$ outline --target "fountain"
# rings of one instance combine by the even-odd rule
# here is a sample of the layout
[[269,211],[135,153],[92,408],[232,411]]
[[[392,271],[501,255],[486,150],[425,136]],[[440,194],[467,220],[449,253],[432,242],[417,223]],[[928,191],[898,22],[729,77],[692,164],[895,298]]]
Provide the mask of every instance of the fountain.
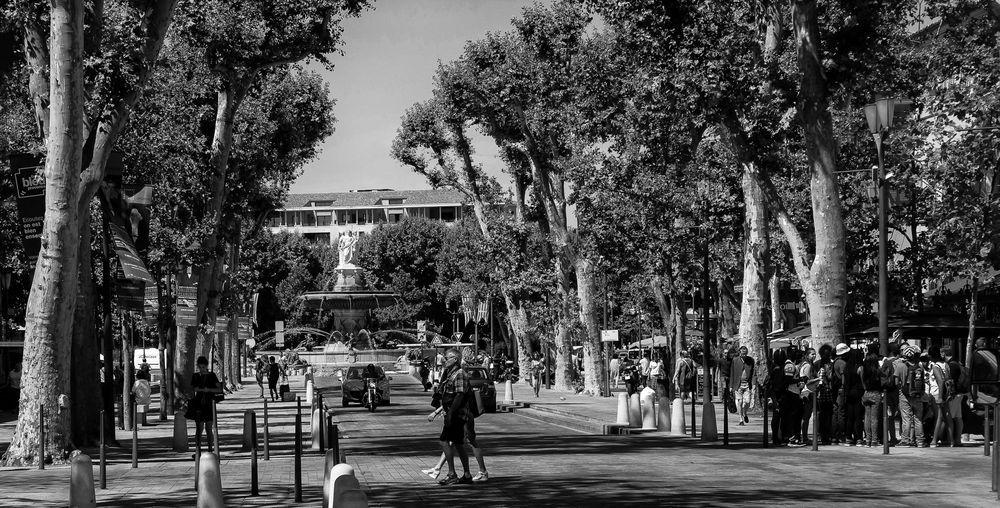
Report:
[[[335,337],[338,333],[343,337],[357,337],[361,332],[369,329],[370,317],[374,309],[394,304],[398,295],[392,292],[367,290],[361,283],[360,268],[354,264],[356,256],[358,233],[349,231],[341,234],[338,240],[339,262],[335,270],[337,278],[333,291],[318,291],[308,292],[300,296],[308,307],[329,311],[333,313],[334,329],[330,335]],[[348,347],[338,342],[330,341],[324,348],[324,352],[333,353],[340,353]]]

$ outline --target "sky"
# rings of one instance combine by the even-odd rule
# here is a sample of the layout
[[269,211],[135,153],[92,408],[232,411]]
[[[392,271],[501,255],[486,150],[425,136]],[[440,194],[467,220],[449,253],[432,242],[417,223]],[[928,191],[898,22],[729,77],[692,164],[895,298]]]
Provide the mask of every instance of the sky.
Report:
[[[480,39],[489,31],[506,31],[511,28],[510,20],[520,14],[521,8],[533,4],[534,0],[376,0],[374,10],[344,21],[344,55],[330,55],[335,67],[333,73],[320,70],[330,85],[332,96],[338,101],[333,111],[336,118],[335,132],[323,142],[321,155],[303,168],[303,173],[292,186],[291,193],[340,192],[354,189],[389,188],[400,190],[430,188],[424,178],[391,158],[389,152],[403,113],[410,106],[431,97],[433,75],[439,61],[448,62],[458,57],[467,41]],[[499,174],[500,163],[494,147],[480,139],[477,145],[477,161],[506,185],[509,180]]]

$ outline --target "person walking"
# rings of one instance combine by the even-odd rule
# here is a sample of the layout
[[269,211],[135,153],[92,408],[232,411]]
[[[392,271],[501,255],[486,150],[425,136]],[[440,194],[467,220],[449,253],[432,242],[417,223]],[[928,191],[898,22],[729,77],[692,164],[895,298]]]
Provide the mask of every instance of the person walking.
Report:
[[277,386],[279,380],[282,376],[283,372],[279,364],[277,364],[274,356],[270,356],[267,368],[268,388],[269,386],[270,395],[273,401],[277,401],[279,397],[279,394]]
[[[488,472],[485,464],[482,447],[479,445],[475,428],[475,414],[469,414],[466,420],[464,429],[465,441],[472,449],[475,458],[479,467],[479,473],[472,478],[472,482],[479,483],[484,482],[488,480]],[[422,470],[423,473],[428,475],[435,479],[439,476],[441,468],[445,465],[447,458],[446,454],[442,452],[436,465],[432,468]],[[475,402],[475,398],[470,396],[468,400],[470,411]],[[452,446],[453,452],[458,453],[453,444]],[[443,398],[439,392],[436,396]]]
[[682,349],[678,352],[680,357],[677,362],[675,372],[672,380],[675,388],[675,398],[680,398],[685,399],[688,392],[694,397],[697,384],[697,368],[688,351]]
[[[438,483],[442,485],[463,484],[471,483],[473,478],[470,473],[468,455],[465,449],[465,435],[466,421],[472,418],[469,409],[471,391],[466,372],[460,367],[461,353],[457,348],[449,348],[444,352],[445,362],[439,389],[441,396],[441,403],[444,410],[444,425],[439,438],[449,471],[447,476]],[[459,456],[463,469],[463,476],[459,477],[455,471],[454,457],[455,453]]]
[[541,384],[542,376],[545,370],[545,367],[542,360],[541,353],[535,352],[532,357],[531,364],[531,383],[536,397],[538,397]]
[[742,345],[739,349],[739,355],[732,362],[729,377],[737,409],[739,421],[738,425],[742,426],[750,422],[747,413],[750,405],[751,389],[751,382],[753,378],[754,368],[755,363],[753,358],[748,356],[748,348]]
[[824,344],[819,349],[819,359],[817,363],[817,367],[819,382],[816,393],[817,401],[817,423],[821,444],[826,445],[832,444],[832,429],[834,400],[831,388],[833,356],[834,348],[829,344]]
[[610,379],[613,383],[614,388],[618,388],[619,385],[620,369],[621,360],[616,356],[611,359],[609,368],[610,370],[609,375]]
[[[814,400],[819,382],[819,378],[814,363],[818,357],[815,349],[810,347],[805,350],[801,361],[798,366],[798,377],[804,385],[800,394],[802,406],[801,411],[800,437],[803,444],[811,444],[810,440],[806,437],[810,435],[809,425],[812,417]],[[818,436],[813,435],[812,439],[817,439]]]
[[208,372],[208,359],[201,355],[196,362],[197,371],[193,374],[191,384],[194,394],[189,401],[185,417],[196,422],[196,449],[200,450],[201,434],[205,430],[209,453],[213,451],[214,434],[213,429],[214,405],[215,395],[223,392],[222,386],[214,372]]
[[260,389],[260,397],[263,398],[264,396],[264,379],[267,375],[267,365],[264,361],[262,357],[257,357],[254,371],[255,377]]
[[644,387],[648,386],[649,381],[650,367],[651,362],[649,353],[647,351],[641,358],[639,362],[639,367],[640,385]]
[[869,346],[867,354],[864,359],[861,368],[861,380],[864,391],[862,398],[863,409],[864,445],[871,447],[880,443],[881,439],[878,433],[879,418],[882,413],[882,385],[877,346]]

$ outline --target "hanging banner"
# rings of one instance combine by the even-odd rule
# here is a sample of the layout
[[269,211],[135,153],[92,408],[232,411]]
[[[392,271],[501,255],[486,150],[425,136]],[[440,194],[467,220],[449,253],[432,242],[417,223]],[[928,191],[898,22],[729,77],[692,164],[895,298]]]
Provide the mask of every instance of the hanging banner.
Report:
[[240,316],[238,319],[238,340],[249,340],[252,336],[252,329],[251,318],[248,316]]
[[139,256],[138,252],[125,230],[113,223],[109,224],[112,235],[115,251],[119,260],[126,279],[139,280],[147,282],[151,284],[155,283]]
[[19,220],[19,228],[26,257],[30,263],[34,264],[41,249],[41,237],[43,229],[45,209],[45,200],[44,159],[35,156],[25,155],[16,155],[11,157],[11,166],[16,192],[16,201]]
[[116,289],[116,299],[118,303],[123,309],[136,312],[142,312],[144,307],[145,293],[145,282],[127,279],[117,280],[115,285]]
[[175,279],[177,281],[176,292],[176,318],[177,326],[182,327],[191,327],[198,326],[196,309],[197,305],[197,280],[190,275],[186,269],[182,269],[180,273],[176,274]]
[[215,328],[217,333],[224,333],[228,331],[229,321],[228,316],[217,316],[216,321]]
[[284,321],[274,321],[275,337],[275,346],[278,348],[282,348],[284,345]]

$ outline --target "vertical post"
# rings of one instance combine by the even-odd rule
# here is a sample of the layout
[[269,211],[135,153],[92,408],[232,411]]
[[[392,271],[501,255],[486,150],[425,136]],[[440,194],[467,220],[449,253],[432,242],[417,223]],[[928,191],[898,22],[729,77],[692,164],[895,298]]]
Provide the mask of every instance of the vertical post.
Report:
[[994,483],[997,487],[998,495],[998,500],[1000,500],[1000,440],[995,439],[1000,432],[1000,418],[997,418],[997,414],[1000,409],[1000,404],[994,405],[993,432],[994,439],[993,442],[993,450],[991,459],[993,464],[993,473]]
[[990,415],[990,405],[984,405],[985,409],[984,414],[984,456],[990,456],[991,427],[990,422],[991,422]]
[[731,395],[728,388],[728,381],[722,395],[723,405],[722,411],[723,413],[723,445],[726,446],[729,444],[729,421],[728,400]]
[[132,425],[132,468],[138,468],[138,435],[137,428],[138,430],[137,417],[137,405],[133,403],[134,399],[130,391],[129,401],[130,413],[130,417]]
[[701,292],[702,301],[703,339],[702,360],[702,364],[704,371],[704,386],[703,407],[711,402],[711,382],[709,365],[710,343],[709,304],[708,298],[709,274],[709,243],[706,235],[703,256],[703,272]]
[[883,455],[890,455],[890,441],[889,437],[890,435],[889,430],[891,425],[895,425],[890,417],[888,407],[888,402],[887,391],[883,391]]
[[259,481],[258,474],[258,459],[256,441],[252,449],[251,476],[251,496],[259,496],[259,489],[258,485]]
[[106,415],[103,409],[100,412],[101,423],[100,430],[100,442],[99,461],[100,459],[99,473],[100,489],[106,489],[106,461],[105,438],[105,428],[104,424]]
[[879,175],[876,183],[878,192],[879,205],[878,209],[879,215],[879,276],[878,280],[879,292],[878,312],[879,326],[879,336],[880,354],[884,357],[888,357],[888,302],[887,245],[888,239],[887,228],[888,200],[888,190],[886,185],[883,158],[883,136],[881,132],[874,134],[877,152]]
[[769,397],[763,394],[762,398],[763,420],[763,448],[767,448],[769,444],[769,438],[768,434],[769,430],[768,421],[768,407]]
[[319,426],[318,432],[319,442],[319,450],[321,454],[324,454],[326,449],[326,438],[325,440],[326,429],[324,423],[324,416],[325,412],[322,401],[322,395],[318,393],[319,401],[318,407],[319,413],[319,417],[316,422]]
[[810,396],[812,400],[812,440],[812,451],[819,451],[818,420],[818,400],[817,393],[813,392]]
[[[695,406],[698,389],[697,385],[693,391],[692,389],[691,395],[692,399],[691,404],[691,437],[693,438],[697,437],[696,432],[696,408]],[[696,385],[697,383],[697,375],[696,377]]]
[[474,337],[473,341],[474,343],[474,354],[478,356],[479,349],[478,346],[479,339],[478,332],[478,315],[474,321]]
[[331,415],[328,419],[328,434],[330,437],[330,444],[329,449],[334,452],[337,462],[340,463],[340,456],[339,437],[338,424],[333,423],[333,418]]
[[38,433],[39,437],[38,446],[38,470],[45,470],[44,459],[45,461],[45,429],[44,416],[45,416],[43,403],[38,405],[38,425],[39,429]]
[[264,457],[262,458],[266,461],[269,461],[269,437],[268,414],[268,401],[265,397],[264,401],[263,420],[263,451]]
[[213,440],[214,450],[217,456],[221,458],[221,452],[219,446],[218,424],[216,403],[213,396],[212,403],[212,420],[210,423],[213,427]]
[[294,492],[295,502],[299,503],[303,502],[302,491],[302,473],[301,469],[302,451],[302,426],[301,403],[301,397],[297,397],[297,401],[298,407],[295,419],[295,425],[294,430],[295,434],[294,439]]
[[543,352],[543,362],[544,368],[546,389],[551,389],[551,369],[549,369],[549,349],[543,342],[542,346]]

